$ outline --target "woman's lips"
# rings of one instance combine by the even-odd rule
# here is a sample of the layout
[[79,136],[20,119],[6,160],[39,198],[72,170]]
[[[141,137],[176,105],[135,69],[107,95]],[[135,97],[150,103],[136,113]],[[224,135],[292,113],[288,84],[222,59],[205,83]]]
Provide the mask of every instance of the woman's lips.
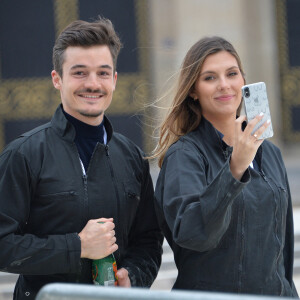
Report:
[[231,94],[225,94],[227,95],[222,95],[214,98],[217,100],[222,101],[226,101],[230,100],[235,96]]

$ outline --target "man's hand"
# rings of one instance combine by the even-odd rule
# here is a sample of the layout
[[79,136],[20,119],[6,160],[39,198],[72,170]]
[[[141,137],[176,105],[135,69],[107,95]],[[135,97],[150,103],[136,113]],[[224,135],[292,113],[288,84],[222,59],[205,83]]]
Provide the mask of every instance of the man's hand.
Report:
[[[99,218],[101,219],[89,220],[88,222],[81,232],[78,234],[81,240],[81,258],[98,259],[104,258],[114,252],[119,248],[116,243],[115,230],[114,232],[115,225],[112,218],[108,219],[104,218]],[[104,224],[100,224],[99,222],[104,222]]]
[[118,270],[116,274],[118,281],[118,286],[125,287],[131,287],[131,283],[128,275],[128,271],[124,268],[122,268]]

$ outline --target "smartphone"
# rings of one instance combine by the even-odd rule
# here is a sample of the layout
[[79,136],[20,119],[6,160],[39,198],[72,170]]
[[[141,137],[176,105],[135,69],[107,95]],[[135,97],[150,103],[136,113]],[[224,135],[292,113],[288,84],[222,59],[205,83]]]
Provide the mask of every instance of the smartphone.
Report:
[[[260,127],[261,127],[263,123],[270,119],[271,122],[271,117],[267,95],[266,86],[264,82],[259,82],[257,83],[249,84],[242,87],[242,95],[244,102],[244,106],[247,118],[249,122],[258,115],[262,112],[264,113],[264,117],[262,119],[254,128],[252,132],[253,133]],[[273,134],[272,121],[269,126],[263,133],[259,138],[260,139],[272,138]]]

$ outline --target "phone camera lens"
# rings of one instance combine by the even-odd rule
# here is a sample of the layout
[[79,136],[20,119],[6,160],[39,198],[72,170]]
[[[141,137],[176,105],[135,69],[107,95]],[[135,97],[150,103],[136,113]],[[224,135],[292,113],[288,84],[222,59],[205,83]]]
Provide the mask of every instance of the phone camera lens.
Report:
[[244,95],[246,98],[250,97],[250,91],[248,87],[246,87],[244,91]]

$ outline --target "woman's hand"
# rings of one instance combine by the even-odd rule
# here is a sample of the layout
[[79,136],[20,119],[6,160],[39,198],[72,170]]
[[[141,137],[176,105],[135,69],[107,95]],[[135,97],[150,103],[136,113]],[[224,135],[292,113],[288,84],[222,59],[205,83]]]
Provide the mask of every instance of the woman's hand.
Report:
[[256,124],[263,118],[263,114],[260,114],[248,123],[244,131],[242,131],[242,123],[246,120],[246,116],[241,116],[235,120],[235,136],[233,146],[233,150],[231,159],[230,163],[230,167],[232,174],[237,180],[241,179],[244,173],[254,159],[254,158],[259,147],[263,142],[263,139],[259,140],[258,138],[260,137],[270,124],[269,120],[264,123],[259,129],[255,131],[253,135],[251,134]]

